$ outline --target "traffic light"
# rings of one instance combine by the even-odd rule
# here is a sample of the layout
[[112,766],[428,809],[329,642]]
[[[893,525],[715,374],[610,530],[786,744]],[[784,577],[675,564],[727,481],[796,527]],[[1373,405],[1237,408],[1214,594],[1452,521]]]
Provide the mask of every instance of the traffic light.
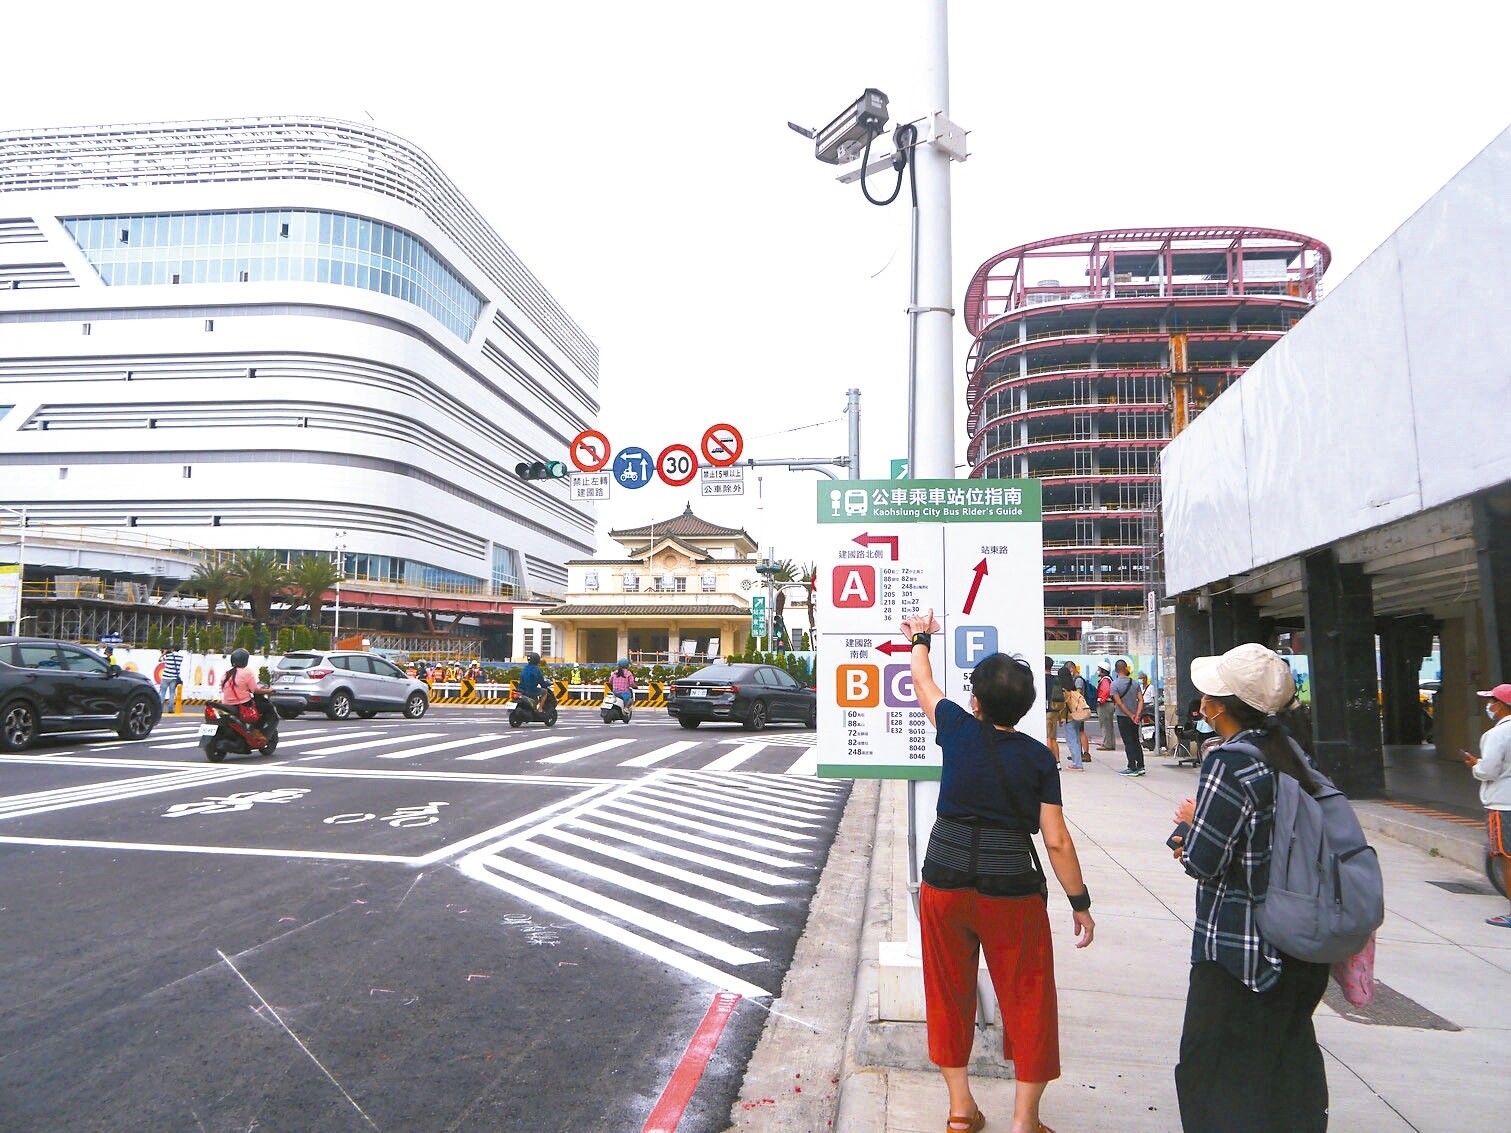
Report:
[[558,461],[537,461],[535,462],[521,462],[516,465],[516,473],[521,479],[530,480],[559,479],[568,476],[568,468],[565,463]]

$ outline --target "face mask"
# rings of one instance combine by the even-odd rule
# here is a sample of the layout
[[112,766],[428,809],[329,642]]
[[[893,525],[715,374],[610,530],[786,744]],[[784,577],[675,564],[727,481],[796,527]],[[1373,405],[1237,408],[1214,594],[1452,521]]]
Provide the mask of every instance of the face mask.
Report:
[[1496,722],[1498,718],[1493,706],[1491,705],[1487,705],[1485,710],[1486,714],[1492,722]]

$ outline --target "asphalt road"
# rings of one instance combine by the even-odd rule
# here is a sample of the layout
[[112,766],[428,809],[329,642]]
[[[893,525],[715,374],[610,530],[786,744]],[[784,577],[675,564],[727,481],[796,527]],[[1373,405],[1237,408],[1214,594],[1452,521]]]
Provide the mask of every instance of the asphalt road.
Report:
[[197,716],[167,717],[146,742],[124,743],[109,735],[55,738],[0,763],[0,1130],[642,1130],[718,994],[739,994],[677,1130],[723,1130],[749,1057],[788,966],[849,787],[813,779],[813,731],[680,730],[661,710],[642,710],[631,725],[604,726],[592,710],[566,711],[558,727],[510,729],[502,710],[436,707],[419,722],[388,716],[339,724],[308,716],[284,723],[276,756],[209,765],[196,747]]

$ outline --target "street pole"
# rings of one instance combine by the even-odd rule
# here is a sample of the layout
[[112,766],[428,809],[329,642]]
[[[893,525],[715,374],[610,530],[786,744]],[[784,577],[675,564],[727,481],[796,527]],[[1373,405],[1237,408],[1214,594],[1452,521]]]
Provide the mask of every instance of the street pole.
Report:
[[768,548],[766,564],[768,569],[765,573],[767,602],[766,603],[766,653],[771,653],[772,635],[774,619],[773,578],[773,562],[774,548]]
[[17,574],[18,578],[16,604],[16,619],[13,633],[20,637],[23,623],[22,608],[24,597],[25,561],[26,563],[25,545],[27,526],[27,508],[23,505],[20,509],[20,530],[18,539],[17,564]]
[[848,453],[849,459],[848,478],[852,480],[860,479],[860,401],[861,391],[857,388],[847,390],[848,436]]
[[347,532],[337,532],[335,547],[337,554],[337,561],[338,575],[335,586],[335,605],[334,626],[331,644],[331,648],[339,648],[338,644],[340,637],[339,629],[341,609],[341,585],[344,575],[344,540]]

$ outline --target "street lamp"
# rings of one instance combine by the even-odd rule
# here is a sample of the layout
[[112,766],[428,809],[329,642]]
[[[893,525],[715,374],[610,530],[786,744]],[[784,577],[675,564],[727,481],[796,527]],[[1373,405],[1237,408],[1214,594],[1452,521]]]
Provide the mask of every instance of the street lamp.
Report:
[[13,633],[19,636],[21,632],[22,619],[22,604],[24,588],[25,554],[25,545],[27,525],[27,510],[25,505],[18,510],[0,504],[0,509],[19,518],[20,523],[17,550],[17,575]]
[[335,586],[335,614],[333,634],[331,644],[331,648],[337,648],[339,640],[339,628],[341,608],[341,583],[344,576],[344,563],[345,541],[347,533],[344,529],[334,533],[338,575]]

